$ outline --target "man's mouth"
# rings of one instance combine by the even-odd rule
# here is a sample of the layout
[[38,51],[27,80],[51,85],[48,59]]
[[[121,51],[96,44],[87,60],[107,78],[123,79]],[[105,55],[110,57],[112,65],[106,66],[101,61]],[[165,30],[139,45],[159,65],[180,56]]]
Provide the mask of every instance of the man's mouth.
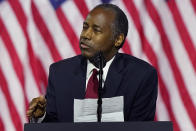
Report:
[[81,48],[86,49],[90,48],[91,47],[87,44],[83,42],[80,42],[80,44]]

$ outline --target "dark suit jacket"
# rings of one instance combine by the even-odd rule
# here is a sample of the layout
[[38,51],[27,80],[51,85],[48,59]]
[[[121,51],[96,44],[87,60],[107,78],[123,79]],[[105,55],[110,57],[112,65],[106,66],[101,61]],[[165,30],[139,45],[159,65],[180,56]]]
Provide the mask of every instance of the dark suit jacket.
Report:
[[[132,56],[124,54],[117,53],[115,58],[112,63],[109,69],[104,86],[104,92],[103,97],[106,98],[117,96],[124,96],[124,121],[148,121],[154,119],[156,105],[157,93],[157,72],[152,66],[145,62]],[[49,80],[46,97],[47,99],[46,116],[43,122],[73,122],[73,102],[74,98],[79,99],[84,99],[85,94],[87,61],[83,56],[79,55],[71,58],[60,61],[51,65],[49,73]]]

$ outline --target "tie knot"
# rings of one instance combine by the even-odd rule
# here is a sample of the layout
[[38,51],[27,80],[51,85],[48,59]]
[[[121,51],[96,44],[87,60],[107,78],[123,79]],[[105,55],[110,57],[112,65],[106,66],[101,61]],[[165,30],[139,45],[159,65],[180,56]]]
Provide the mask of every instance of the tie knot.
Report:
[[95,69],[93,69],[93,76],[96,75],[98,75],[98,71]]

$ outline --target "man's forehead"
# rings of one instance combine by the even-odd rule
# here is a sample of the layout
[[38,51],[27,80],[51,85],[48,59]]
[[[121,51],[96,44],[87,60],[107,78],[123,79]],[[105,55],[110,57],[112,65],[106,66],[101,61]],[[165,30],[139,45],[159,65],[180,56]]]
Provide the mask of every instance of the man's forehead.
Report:
[[113,10],[108,8],[104,8],[98,7],[99,8],[95,8],[89,12],[89,14],[100,15],[98,14],[110,15],[112,17],[116,16],[115,15],[115,14]]
[[112,10],[108,10],[101,8],[95,8],[97,9],[93,9],[88,15],[85,21],[87,22],[88,21],[92,21],[96,23],[104,24],[108,23],[109,25],[112,21],[113,22],[115,15],[115,14]]

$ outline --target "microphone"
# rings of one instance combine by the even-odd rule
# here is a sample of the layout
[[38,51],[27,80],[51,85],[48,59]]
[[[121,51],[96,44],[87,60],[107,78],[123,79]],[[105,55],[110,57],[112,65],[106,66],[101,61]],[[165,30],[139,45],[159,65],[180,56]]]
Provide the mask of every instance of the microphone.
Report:
[[98,98],[97,105],[98,103],[97,110],[97,122],[101,122],[102,112],[102,100],[103,90],[102,85],[103,77],[102,79],[103,71],[104,66],[105,68],[106,62],[106,61],[104,57],[102,52],[100,50],[95,56],[90,59],[91,62],[98,68],[99,68],[99,81],[98,94]]
[[92,64],[93,62],[93,66],[94,64],[97,68],[101,69],[102,68],[103,69],[104,68],[106,64],[106,60],[105,57],[104,57],[102,52],[100,51],[93,56],[94,57],[89,58],[89,60]]

